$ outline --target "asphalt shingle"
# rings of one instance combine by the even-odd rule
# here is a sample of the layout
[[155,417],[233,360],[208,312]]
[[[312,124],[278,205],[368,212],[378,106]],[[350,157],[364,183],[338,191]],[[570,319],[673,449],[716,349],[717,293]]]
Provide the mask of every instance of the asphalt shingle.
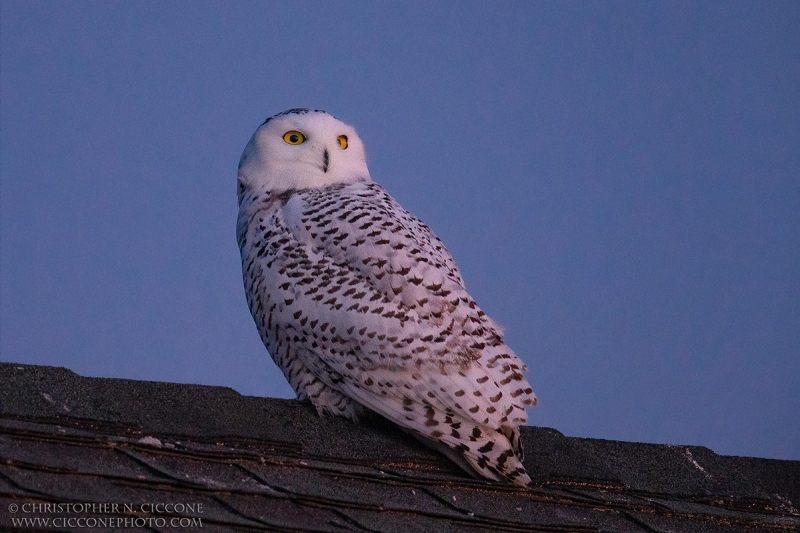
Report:
[[[650,532],[671,531],[787,531],[800,529],[800,462],[720,456],[702,447],[647,444],[567,437],[552,428],[522,427],[526,466],[534,482],[528,490],[474,478],[379,417],[359,424],[332,417],[320,418],[310,405],[295,401],[241,396],[229,388],[81,377],[65,369],[0,363],[0,528],[14,527],[14,518],[63,518],[64,513],[34,513],[32,504],[113,503],[131,506],[118,516],[155,520],[200,518],[204,531],[314,531],[323,532],[590,531]],[[186,504],[182,507],[150,508],[151,502]],[[151,522],[145,528],[167,531],[171,528]],[[104,513],[79,515],[103,518]]]

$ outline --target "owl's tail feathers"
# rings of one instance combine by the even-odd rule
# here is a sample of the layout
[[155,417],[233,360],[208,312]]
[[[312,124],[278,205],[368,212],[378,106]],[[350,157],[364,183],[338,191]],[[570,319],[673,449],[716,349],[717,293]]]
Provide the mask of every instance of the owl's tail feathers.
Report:
[[[426,398],[420,402],[404,394],[401,401],[397,396],[389,396],[386,388],[378,395],[357,382],[345,380],[348,397],[383,416],[408,431],[428,445],[446,455],[469,473],[493,480],[511,482],[526,487],[531,481],[522,464],[523,455],[519,435],[518,425],[525,422],[524,408],[513,405],[506,410],[509,415],[516,408],[524,413],[509,420],[505,415],[498,424],[487,419],[481,423],[448,407],[440,408],[430,402],[431,396],[426,394]],[[467,411],[473,413],[480,407],[476,405]],[[312,402],[316,403],[310,394]]]
[[479,439],[474,442],[460,442],[453,450],[460,451],[473,468],[482,476],[498,480],[508,481],[524,487],[530,485],[531,480],[522,463],[523,453],[518,428],[509,426],[502,426],[494,435],[488,434],[483,439]]
[[500,428],[500,432],[507,438],[514,453],[518,458],[520,462],[524,460],[524,450],[523,450],[518,428],[510,426],[504,426]]
[[518,427],[505,426],[498,430],[488,430],[483,426],[475,425],[469,428],[467,424],[462,424],[462,428],[468,431],[468,435],[480,435],[482,437],[466,439],[449,436],[427,435],[410,429],[406,430],[428,446],[445,455],[473,477],[490,479],[495,481],[510,482],[525,487],[530,486],[531,480],[522,463],[523,453]]

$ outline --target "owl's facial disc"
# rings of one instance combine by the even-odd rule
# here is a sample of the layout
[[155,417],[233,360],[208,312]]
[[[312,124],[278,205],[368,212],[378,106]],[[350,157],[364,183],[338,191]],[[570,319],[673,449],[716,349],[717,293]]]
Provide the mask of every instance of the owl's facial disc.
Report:
[[338,183],[348,183],[358,181],[371,181],[366,164],[363,145],[354,129],[324,112],[301,110],[291,110],[269,119],[259,127],[246,148],[240,161],[239,174],[240,181],[253,189],[277,192],[327,186]]

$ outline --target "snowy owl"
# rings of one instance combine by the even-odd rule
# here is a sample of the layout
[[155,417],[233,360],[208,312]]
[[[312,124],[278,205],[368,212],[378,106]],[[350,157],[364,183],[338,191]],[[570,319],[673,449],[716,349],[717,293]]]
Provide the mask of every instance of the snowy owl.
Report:
[[531,483],[522,463],[523,453],[517,427],[527,421],[525,406],[536,405],[537,399],[523,375],[524,364],[504,342],[501,327],[480,310],[467,291],[453,259],[429,227],[402,208],[382,187],[372,181],[366,164],[364,147],[354,129],[321,110],[292,109],[269,118],[256,130],[241,156],[238,172],[238,212],[237,231],[247,301],[263,343],[301,400],[309,399],[320,414],[329,413],[354,420],[372,410],[444,453],[472,475],[524,485]]

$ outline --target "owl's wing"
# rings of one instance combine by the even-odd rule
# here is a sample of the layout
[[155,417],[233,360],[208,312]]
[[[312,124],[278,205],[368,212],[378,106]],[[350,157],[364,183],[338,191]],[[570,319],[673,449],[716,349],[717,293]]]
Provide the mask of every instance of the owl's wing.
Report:
[[436,440],[461,454],[476,468],[495,470],[497,476],[518,480],[525,478],[516,426],[527,422],[524,407],[537,401],[522,373],[524,365],[504,343],[499,327],[480,310],[466,291],[451,256],[429,228],[405,211],[378,185],[365,183],[296,192],[291,196],[259,240],[256,257],[267,285],[278,289],[267,303],[270,327],[282,328],[283,335],[293,341],[306,366],[329,386],[423,436]]
[[[454,261],[442,243],[426,225],[403,209],[382,187],[373,183],[356,183],[345,186],[309,190],[292,196],[283,209],[284,223],[298,241],[309,245],[310,253],[345,270],[346,286],[337,291],[345,279],[340,279],[329,290],[335,295],[323,300],[332,304],[335,297],[349,301],[344,308],[357,324],[375,326],[376,335],[393,330],[409,344],[409,339],[421,340],[423,345],[396,347],[395,363],[404,366],[411,360],[416,364],[430,358],[437,364],[445,363],[462,365],[477,361],[483,366],[494,367],[498,361],[484,356],[488,346],[501,346],[516,371],[525,367],[503,342],[501,328],[480,310],[467,292]],[[370,342],[369,328],[362,337],[362,348],[377,347],[376,356],[392,349],[384,343]],[[380,320],[368,320],[362,315],[372,315]]]
[[441,242],[425,224],[402,208],[383,188],[373,183],[356,183],[350,185],[307,191],[293,196],[284,209],[287,225],[299,239],[312,243],[316,249],[356,271],[388,297],[425,316],[438,309],[442,300],[448,298],[452,291],[464,291],[464,283],[452,257]]

